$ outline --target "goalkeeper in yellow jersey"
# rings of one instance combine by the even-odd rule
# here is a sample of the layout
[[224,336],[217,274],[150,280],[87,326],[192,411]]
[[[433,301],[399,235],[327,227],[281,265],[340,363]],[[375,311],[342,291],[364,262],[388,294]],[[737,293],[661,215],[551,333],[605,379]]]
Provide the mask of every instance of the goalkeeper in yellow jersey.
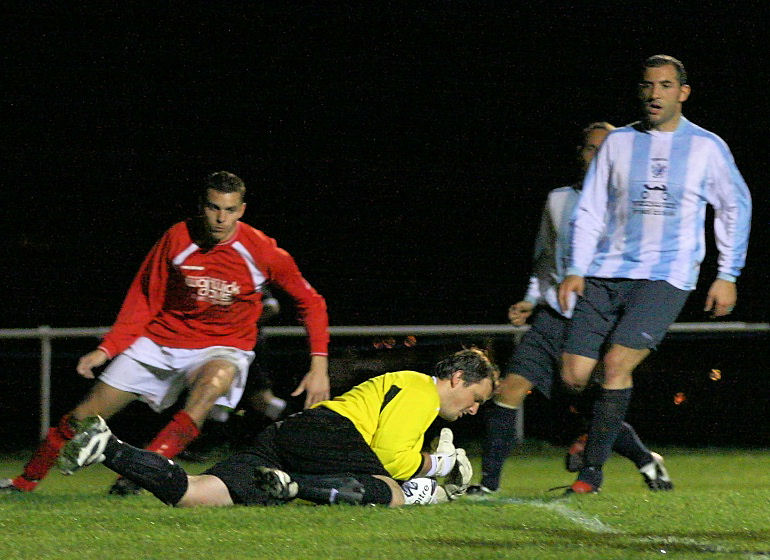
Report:
[[455,353],[436,365],[432,376],[412,371],[391,372],[367,380],[344,394],[272,424],[257,437],[253,445],[231,456],[198,475],[189,475],[172,460],[131,446],[115,438],[101,417],[90,417],[81,423],[75,436],[64,449],[59,460],[60,469],[68,474],[84,466],[99,462],[148,490],[166,504],[177,506],[276,505],[298,498],[318,503],[381,504],[392,506],[439,503],[454,499],[465,492],[472,475],[472,469],[463,449],[454,447],[451,430],[444,428],[431,452],[422,451],[425,433],[437,416],[451,422],[466,414],[476,414],[480,405],[491,397],[497,380],[498,370],[480,350],[470,349]]

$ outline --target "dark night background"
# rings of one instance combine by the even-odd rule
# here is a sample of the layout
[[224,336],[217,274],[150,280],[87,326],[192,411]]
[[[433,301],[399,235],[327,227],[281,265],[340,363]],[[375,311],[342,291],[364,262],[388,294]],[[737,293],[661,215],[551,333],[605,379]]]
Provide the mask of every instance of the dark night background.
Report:
[[[574,152],[580,128],[595,119],[621,125],[636,119],[635,86],[641,61],[650,54],[669,53],[686,63],[693,92],[684,109],[686,117],[726,139],[755,199],[753,229],[747,267],[739,283],[739,304],[732,320],[762,322],[768,321],[768,199],[766,34],[762,3],[743,3],[740,11],[711,2],[650,7],[634,3],[586,3],[583,8],[536,2],[523,9],[495,3],[434,2],[425,4],[305,2],[267,8],[252,2],[229,2],[225,5],[188,3],[147,11],[77,7],[57,12],[33,9],[4,12],[2,168],[5,307],[0,328],[111,325],[139,262],[165,229],[194,210],[191,188],[207,172],[226,168],[244,178],[250,191],[245,221],[271,235],[294,256],[307,279],[326,297],[332,325],[504,323],[507,307],[525,292],[534,235],[546,192],[575,179]],[[716,272],[712,245],[698,286],[679,321],[701,321],[705,288]],[[295,324],[293,314],[284,313],[278,324]]]

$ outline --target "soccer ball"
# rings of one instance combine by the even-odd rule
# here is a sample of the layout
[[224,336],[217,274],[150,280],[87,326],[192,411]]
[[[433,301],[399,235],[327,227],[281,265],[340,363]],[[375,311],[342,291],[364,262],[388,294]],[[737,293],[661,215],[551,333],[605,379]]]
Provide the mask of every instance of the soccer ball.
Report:
[[424,477],[411,479],[403,483],[401,487],[404,494],[406,505],[427,505],[436,503],[436,494],[438,485],[435,479]]

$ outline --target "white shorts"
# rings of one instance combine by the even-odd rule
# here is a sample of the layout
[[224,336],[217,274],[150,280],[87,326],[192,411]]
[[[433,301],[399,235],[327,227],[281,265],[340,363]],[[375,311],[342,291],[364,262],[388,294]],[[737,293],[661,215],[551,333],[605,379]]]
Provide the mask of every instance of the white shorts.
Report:
[[228,393],[217,399],[215,406],[209,415],[212,419],[225,420],[229,411],[235,408],[242,397],[246,383],[249,367],[255,356],[255,352],[245,351],[234,347],[216,346],[199,349],[184,349],[161,346],[146,337],[140,337],[127,349],[116,357],[112,361],[99,377],[100,381],[117,389],[136,394],[156,412],[161,412],[176,402],[183,390],[189,388],[192,373],[207,362],[216,359],[227,360],[237,367],[236,375]]

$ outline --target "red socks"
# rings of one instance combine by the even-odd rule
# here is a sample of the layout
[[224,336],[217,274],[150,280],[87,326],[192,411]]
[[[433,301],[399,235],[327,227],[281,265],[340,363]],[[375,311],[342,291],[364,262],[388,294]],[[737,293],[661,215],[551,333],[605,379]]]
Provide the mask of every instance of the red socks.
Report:
[[[60,451],[67,442],[76,434],[70,424],[70,413],[62,417],[57,426],[50,428],[46,438],[40,445],[26,465],[21,475],[12,480],[15,487],[23,491],[32,491],[54,466]],[[200,431],[192,419],[184,410],[180,410],[173,416],[172,420],[154,439],[146,449],[171,459],[180,452],[199,435]]]
[[195,439],[199,436],[200,431],[190,416],[183,410],[179,410],[173,417],[170,423],[164,427],[146,448],[147,450],[155,452],[168,458],[173,458]]
[[31,458],[25,466],[22,474],[13,480],[13,485],[23,491],[32,491],[54,466],[61,448],[74,436],[75,432],[70,424],[70,414],[66,414],[60,420],[58,425],[50,428],[46,438],[40,445]]

